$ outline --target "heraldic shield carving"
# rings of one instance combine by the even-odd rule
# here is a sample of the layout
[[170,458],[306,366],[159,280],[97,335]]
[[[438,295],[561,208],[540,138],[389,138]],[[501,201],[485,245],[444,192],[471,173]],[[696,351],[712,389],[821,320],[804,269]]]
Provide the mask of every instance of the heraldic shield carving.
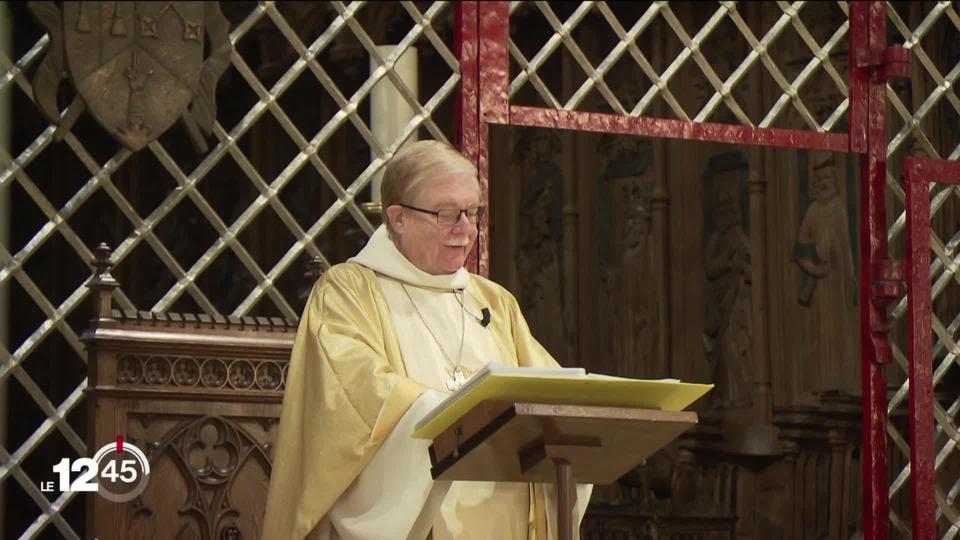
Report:
[[[229,23],[220,10],[219,3],[195,1],[167,2],[63,1],[61,9],[54,1],[30,1],[31,10],[50,35],[50,49],[33,80],[34,95],[40,109],[50,122],[58,125],[57,136],[62,138],[84,110],[88,110],[104,128],[131,151],[139,150],[168,130],[178,118],[182,120],[192,143],[199,153],[207,150],[205,139],[209,136],[216,118],[215,86],[229,63],[232,47],[229,40]],[[78,94],[62,117],[57,102],[58,85],[67,74]],[[210,45],[210,54],[205,57],[205,35]]]

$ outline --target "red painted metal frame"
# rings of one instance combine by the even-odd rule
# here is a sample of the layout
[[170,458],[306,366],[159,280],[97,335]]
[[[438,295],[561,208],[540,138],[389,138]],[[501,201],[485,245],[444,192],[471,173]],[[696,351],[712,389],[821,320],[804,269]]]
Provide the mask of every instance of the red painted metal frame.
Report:
[[[477,166],[481,188],[481,204],[488,205],[489,200],[488,179],[485,155],[481,161],[481,148],[486,148],[487,126],[481,127],[480,117],[479,96],[480,91],[478,54],[481,43],[479,36],[479,10],[477,1],[464,1],[457,4],[455,14],[455,46],[460,62],[461,81],[455,114],[455,143],[462,153]],[[464,266],[484,276],[488,275],[488,257],[489,250],[487,244],[489,232],[487,221],[480,228],[478,240]]]
[[[883,366],[891,360],[886,308],[899,287],[899,266],[889,259],[885,205],[886,154],[887,148],[885,83],[876,73],[877,67],[855,59],[850,64],[851,115],[856,110],[856,122],[851,125],[851,150],[863,149],[867,152],[860,157],[861,253],[861,315],[861,370],[863,402],[863,452],[862,457],[864,530],[866,539],[885,540],[889,537],[889,491],[886,448],[887,398]],[[881,1],[850,2],[850,49],[856,59],[878,57],[886,45],[886,5]]]
[[556,128],[574,130],[614,133],[652,137],[767,146],[774,146],[836,152],[849,152],[849,136],[842,133],[828,133],[776,128],[756,128],[747,126],[686,121],[666,118],[638,117],[579,111],[570,111],[511,105],[509,109],[509,125]]
[[910,388],[909,401],[909,422],[912,501],[912,533],[914,538],[935,538],[936,530],[934,410],[932,371],[932,308],[930,266],[930,188],[932,182],[960,184],[960,166],[958,162],[907,157],[905,161],[908,288],[908,313],[910,350],[908,375]]
[[[852,53],[849,86],[849,133],[819,133],[810,131],[695,122],[663,118],[635,117],[510,105],[509,100],[509,10],[507,2],[461,2],[458,6],[458,48],[461,54],[464,86],[461,149],[478,164],[486,202],[488,181],[488,124],[514,125],[616,133],[641,136],[856,153],[861,155],[861,298],[870,299],[861,303],[861,327],[863,394],[863,424],[864,526],[866,539],[887,540],[889,528],[889,512],[886,451],[886,382],[881,368],[892,356],[887,334],[886,307],[898,290],[899,266],[888,258],[885,213],[886,140],[885,87],[880,64],[886,47],[886,6],[882,1],[852,1],[849,5],[850,26],[849,49]],[[488,270],[488,229],[484,223],[475,267],[483,274]],[[475,50],[461,43],[476,38]],[[475,119],[467,119],[469,109],[477,111]]]
[[486,123],[509,124],[509,14],[509,6],[507,2],[481,2],[479,6],[480,12],[479,20],[480,46],[480,60],[482,67],[480,71],[480,82],[481,120]]
[[617,133],[641,136],[707,141],[737,144],[748,144],[840,152],[851,151],[850,136],[844,133],[824,133],[802,130],[757,127],[650,117],[635,117],[579,111],[566,111],[546,108],[511,105],[509,101],[509,7],[507,2],[482,2],[480,6],[481,38],[481,118],[483,122],[500,124]]
[[[455,128],[458,148],[477,166],[481,188],[481,204],[489,205],[489,123],[506,117],[506,108],[498,109],[497,103],[505,102],[509,71],[508,45],[508,6],[504,3],[483,3],[475,1],[462,1],[457,3],[455,17],[455,47],[460,58],[461,82]],[[485,276],[489,275],[489,221],[485,220],[480,227],[478,240],[465,265],[474,272]]]
[[[934,182],[956,184],[960,184],[960,161],[954,161],[935,159],[918,158],[911,156],[905,158],[904,166],[907,176],[908,182],[911,177],[921,182]],[[908,203],[908,209],[913,209]],[[909,220],[909,212],[907,216]]]
[[[848,112],[849,122],[850,152],[861,153],[867,153],[867,131],[868,91],[870,79],[868,71],[861,66],[855,61],[849,61],[849,77],[848,84],[849,106]],[[869,26],[868,21],[869,9],[868,2],[860,1],[854,1],[849,4],[849,17],[848,50],[853,51],[869,47]]]
[[455,40],[454,47],[459,57],[461,78],[458,99],[455,105],[455,144],[469,160],[476,162],[479,145],[479,110],[478,87],[479,65],[477,61],[478,23],[478,11],[476,2],[458,2],[455,13]]

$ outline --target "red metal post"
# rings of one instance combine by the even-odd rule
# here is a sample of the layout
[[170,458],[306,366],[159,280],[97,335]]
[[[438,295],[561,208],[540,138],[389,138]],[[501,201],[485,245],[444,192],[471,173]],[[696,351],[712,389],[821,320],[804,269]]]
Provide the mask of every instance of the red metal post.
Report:
[[[458,120],[458,132],[461,151],[477,165],[481,187],[481,203],[489,205],[489,122],[508,123],[509,52],[507,47],[509,40],[509,4],[505,2],[458,2],[456,20],[457,32],[455,45],[459,53],[461,66],[461,85]],[[475,250],[468,259],[467,267],[482,275],[489,275],[489,221],[484,221],[481,225]]]
[[454,46],[459,58],[461,77],[458,99],[455,105],[455,143],[465,156],[475,162],[478,148],[477,138],[479,117],[477,52],[478,46],[478,6],[476,1],[464,1],[456,3]]
[[480,2],[479,13],[479,32],[480,36],[479,51],[481,67],[480,76],[481,121],[492,123],[509,123],[509,68],[510,64],[509,51],[509,2]]
[[[454,46],[459,58],[461,78],[455,116],[455,133],[456,145],[463,154],[480,168],[481,139],[479,97],[479,65],[478,61],[479,39],[479,4],[475,1],[461,1],[456,4],[455,19],[455,41]],[[488,275],[481,270],[479,262],[487,258],[481,255],[487,252],[488,220],[480,224],[480,235],[471,254],[466,262],[466,267],[474,272]],[[480,170],[481,192],[481,204],[488,205],[488,195],[485,172]]]
[[[480,175],[484,204],[489,200],[489,122],[508,123],[509,69],[509,2],[478,2],[478,81],[479,89],[478,138],[478,149],[477,162]],[[485,225],[480,232],[478,260],[479,274],[489,275],[489,228]]]
[[932,305],[930,275],[930,240],[929,189],[931,181],[960,184],[960,163],[953,161],[922,159],[907,157],[905,163],[907,218],[907,261],[909,272],[908,283],[909,287],[908,306],[910,350],[909,369],[910,398],[909,402],[910,428],[912,511],[912,533],[914,538],[933,538],[937,534],[935,490],[936,486],[934,424],[934,400],[932,374]]
[[912,528],[913,538],[921,539],[934,538],[936,533],[936,508],[934,494],[935,487],[932,362],[932,336],[931,325],[932,307],[930,273],[930,243],[929,188],[931,179],[924,174],[921,161],[908,157],[905,164],[907,218],[906,258],[908,270],[908,316],[910,349],[909,366],[909,427],[912,506]]
[[[886,448],[886,385],[882,365],[890,360],[890,349],[887,341],[885,303],[875,302],[874,285],[884,261],[888,261],[887,231],[885,215],[886,137],[884,83],[871,78],[871,67],[851,60],[851,103],[863,108],[851,120],[862,122],[865,117],[866,153],[860,160],[861,299],[861,354],[863,405],[863,493],[865,538],[872,540],[887,540],[889,531],[889,511]],[[856,58],[858,51],[881,50],[885,47],[885,4],[877,1],[864,2],[856,1],[850,3],[851,50]],[[851,125],[851,151],[860,138],[861,125]]]
[[[867,147],[867,125],[869,74],[869,70],[861,66],[855,60],[848,62],[849,70],[848,94],[849,98],[849,123],[850,151],[857,153],[866,153]],[[868,2],[860,1],[854,1],[849,4],[849,16],[848,51],[865,50],[869,49]]]
[[750,126],[689,121],[674,119],[562,110],[512,105],[508,108],[510,125],[541,127],[665,138],[766,146],[771,147],[775,146],[837,152],[847,152],[850,146],[849,137],[846,133],[825,133],[803,130],[776,128],[758,128]]

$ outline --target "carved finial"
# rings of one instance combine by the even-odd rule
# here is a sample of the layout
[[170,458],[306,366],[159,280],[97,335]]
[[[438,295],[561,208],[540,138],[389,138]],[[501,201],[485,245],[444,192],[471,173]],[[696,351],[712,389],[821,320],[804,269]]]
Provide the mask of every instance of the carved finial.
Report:
[[112,319],[112,293],[119,285],[110,272],[112,265],[110,258],[112,250],[107,244],[102,242],[94,251],[94,258],[92,262],[95,268],[95,273],[88,285],[94,295],[94,324],[98,324]]
[[93,263],[97,270],[97,274],[101,275],[109,272],[112,267],[112,263],[110,262],[111,248],[105,242],[101,242],[94,251],[95,256]]

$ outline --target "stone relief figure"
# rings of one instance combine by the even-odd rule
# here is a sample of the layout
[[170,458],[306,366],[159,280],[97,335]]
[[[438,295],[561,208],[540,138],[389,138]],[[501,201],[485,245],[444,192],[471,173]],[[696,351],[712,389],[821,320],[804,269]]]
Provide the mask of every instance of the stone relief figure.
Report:
[[521,187],[518,215],[517,256],[517,270],[521,280],[520,302],[531,329],[539,335],[541,343],[553,354],[561,357],[566,354],[570,332],[567,324],[558,324],[563,318],[562,202],[563,192],[563,173],[555,161],[560,149],[559,137],[553,132],[528,131],[521,136],[513,150],[513,161],[520,169],[517,174]]
[[723,409],[745,408],[752,404],[749,374],[753,368],[751,350],[751,292],[750,243],[743,225],[742,187],[747,167],[739,153],[717,155],[711,161],[706,174],[709,214],[704,229],[709,231],[706,243],[704,265],[707,284],[707,315],[704,331],[705,348],[715,374],[716,389],[713,407]]
[[655,325],[656,309],[655,296],[650,286],[652,280],[651,233],[650,215],[638,188],[641,183],[634,179],[626,185],[630,195],[624,198],[625,202],[623,210],[624,220],[623,240],[618,262],[606,267],[606,282],[609,305],[611,340],[615,372],[625,377],[642,377],[651,375],[645,368],[654,357],[656,342]]
[[856,391],[859,387],[857,372],[858,359],[854,341],[848,338],[857,328],[858,283],[854,263],[847,204],[838,191],[836,168],[833,157],[813,154],[813,164],[809,184],[809,202],[800,224],[794,249],[794,260],[803,273],[797,302],[809,309],[807,330],[810,338],[805,340],[812,359],[816,361],[816,369],[804,369],[804,389],[814,393],[829,390]]
[[600,311],[600,329],[610,347],[610,368],[614,374],[630,377],[650,377],[649,367],[656,351],[656,321],[658,317],[655,291],[651,290],[653,271],[651,224],[649,205],[653,182],[650,172],[651,151],[649,142],[641,139],[619,136],[609,136],[601,140],[598,150],[608,160],[600,177],[597,214],[597,228],[600,268],[600,305],[607,307]]

